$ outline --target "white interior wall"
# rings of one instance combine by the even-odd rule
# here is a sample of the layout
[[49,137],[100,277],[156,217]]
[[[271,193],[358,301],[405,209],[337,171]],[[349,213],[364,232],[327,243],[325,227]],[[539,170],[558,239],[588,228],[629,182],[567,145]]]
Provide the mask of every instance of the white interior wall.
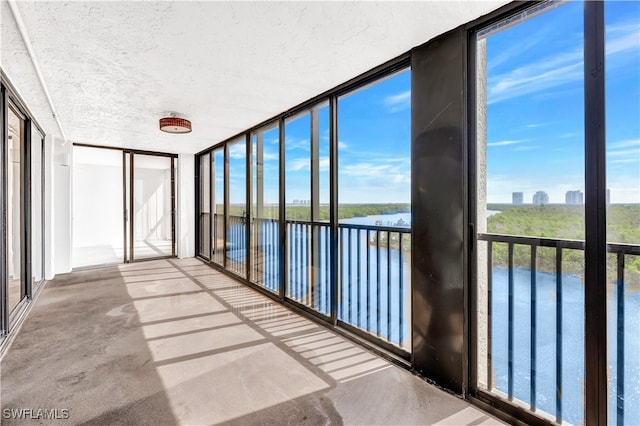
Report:
[[44,231],[45,257],[44,261],[45,265],[45,279],[50,280],[55,276],[55,258],[53,225],[55,222],[54,218],[55,214],[54,204],[53,189],[55,185],[55,178],[53,162],[54,154],[53,156],[54,141],[50,134],[45,137],[45,149],[44,153],[45,159],[45,170],[42,172],[45,174],[44,191]]
[[51,247],[53,250],[54,268],[53,269],[55,274],[70,272],[72,268],[71,264],[72,244],[72,212],[71,208],[72,196],[71,143],[65,143],[63,140],[55,138],[53,145],[53,152],[52,165],[54,182],[52,188],[53,192],[52,209],[55,212],[52,223],[53,229],[53,243]]
[[195,209],[195,156],[192,154],[179,154],[177,165],[177,228],[176,232],[177,254],[179,258],[191,257],[195,256]]

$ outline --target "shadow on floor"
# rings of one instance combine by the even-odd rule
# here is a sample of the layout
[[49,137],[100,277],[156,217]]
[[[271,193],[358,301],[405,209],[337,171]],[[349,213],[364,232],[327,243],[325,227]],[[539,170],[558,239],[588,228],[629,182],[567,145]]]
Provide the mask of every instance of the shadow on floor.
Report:
[[[51,421],[56,424],[146,424],[155,425],[186,424],[193,425],[226,423],[235,424],[498,424],[496,420],[463,401],[441,391],[316,323],[293,312],[195,259],[169,259],[77,272],[59,276],[47,285],[2,362],[1,408],[24,409],[69,409],[70,419]],[[23,423],[4,418],[3,423]]]

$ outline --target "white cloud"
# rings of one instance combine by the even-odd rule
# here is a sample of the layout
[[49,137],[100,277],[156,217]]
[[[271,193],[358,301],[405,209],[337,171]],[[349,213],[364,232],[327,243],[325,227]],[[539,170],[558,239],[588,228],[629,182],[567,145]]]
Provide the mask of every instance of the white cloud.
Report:
[[488,147],[503,146],[507,146],[512,145],[519,144],[525,141],[526,140],[503,140],[505,141],[492,142],[488,142],[487,145]]
[[540,146],[536,145],[525,145],[521,146],[518,146],[513,149],[513,151],[520,151],[518,152],[526,151],[530,151],[535,150],[540,148]]
[[310,150],[310,141],[308,138],[304,139],[300,139],[293,137],[285,137],[285,146],[286,150],[297,150],[297,149],[309,152]]
[[229,145],[229,157],[232,159],[241,159],[246,157],[246,144],[247,143],[243,142],[241,143],[237,143]]
[[583,78],[583,70],[582,49],[546,57],[537,61],[488,78],[488,86],[487,103],[490,104],[524,95],[538,92],[572,82],[578,81]]
[[340,140],[338,142],[338,148],[341,149],[345,149],[349,146],[346,143]]
[[640,147],[640,139],[636,139],[632,140],[627,140],[615,142],[608,144],[608,148],[611,149],[615,149],[633,147]]
[[387,96],[383,101],[389,112],[393,113],[405,110],[410,108],[411,95],[411,91],[409,90],[392,95]]
[[635,157],[640,156],[640,150],[636,149],[625,149],[621,150],[616,150],[607,152],[608,157],[609,156],[628,156],[632,157],[637,156]]
[[634,163],[640,161],[640,158],[629,158],[625,159],[622,159],[612,160],[611,163],[619,164]]
[[308,158],[295,158],[297,159],[287,160],[287,165],[286,169],[289,171],[295,171],[310,170],[310,159]]
[[[583,50],[581,47],[572,51],[568,51],[540,58],[536,62],[531,62],[505,72],[489,75],[487,85],[487,103],[490,104],[524,95],[536,93],[549,89],[583,80],[584,75]],[[606,55],[609,55],[636,49],[640,46],[640,38],[638,34],[640,30],[640,24],[634,23],[607,27]],[[504,53],[497,56],[501,64],[506,61]],[[518,54],[513,51],[513,63],[521,63],[514,58]],[[523,51],[519,44],[519,52]]]

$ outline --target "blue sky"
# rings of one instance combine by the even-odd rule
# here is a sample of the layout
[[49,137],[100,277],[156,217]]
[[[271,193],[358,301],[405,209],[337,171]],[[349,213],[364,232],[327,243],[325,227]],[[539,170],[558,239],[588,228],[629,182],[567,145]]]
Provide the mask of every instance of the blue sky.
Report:
[[[571,2],[487,36],[487,202],[511,202],[511,192],[524,192],[525,203],[529,203],[537,190],[548,192],[551,203],[564,203],[566,190],[584,190],[584,122],[583,3]],[[410,70],[405,70],[340,98],[338,103],[339,177],[339,203],[410,202]],[[613,203],[640,203],[640,2],[606,2],[607,140],[607,183]],[[285,126],[286,176],[286,203],[310,199],[310,113],[287,119]],[[278,128],[272,128],[264,134],[265,203],[277,203],[278,155]],[[329,202],[329,113],[327,104],[319,108],[320,158],[320,202]],[[244,199],[244,142],[230,146],[231,202],[237,203]]]
[[[563,203],[566,190],[584,189],[584,144],[583,3],[572,2],[488,36],[487,41],[487,202],[511,202],[511,192],[524,191],[524,200],[529,203],[537,190],[548,192],[551,203]],[[607,139],[607,187],[611,189],[611,201],[615,203],[640,201],[640,2],[607,2],[606,7]]]

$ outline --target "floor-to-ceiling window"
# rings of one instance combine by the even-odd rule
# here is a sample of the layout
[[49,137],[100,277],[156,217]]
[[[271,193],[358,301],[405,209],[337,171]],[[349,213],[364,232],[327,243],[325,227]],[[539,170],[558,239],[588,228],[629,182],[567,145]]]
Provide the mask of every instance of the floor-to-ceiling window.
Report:
[[285,165],[285,182],[286,204],[285,208],[287,251],[287,297],[327,316],[330,312],[332,290],[330,279],[330,269],[329,182],[328,176],[329,162],[329,105],[325,101],[285,120]]
[[0,133],[2,137],[0,141],[1,150],[0,161],[0,208],[3,219],[0,223],[0,317],[0,338],[5,336],[14,329],[27,303],[44,279],[44,260],[43,183],[44,163],[43,158],[45,149],[43,132],[14,91],[6,86],[3,74],[0,84]]
[[408,351],[411,344],[410,268],[411,230],[410,156],[411,152],[411,74],[409,69],[405,69],[342,96],[338,98],[338,188],[340,235],[340,282],[339,319]]
[[[196,155],[197,181],[198,253],[200,257],[241,277],[294,305],[348,329],[363,338],[373,340],[407,359],[410,350],[411,286],[410,113],[411,85],[408,61],[375,77],[318,101],[283,114],[269,123],[232,138]],[[202,238],[211,239],[211,258]]]
[[474,39],[475,77],[475,140],[471,158],[475,166],[475,228],[477,239],[475,251],[474,298],[473,379],[478,395],[500,406],[504,402],[555,423],[581,424],[585,423],[636,424],[640,423],[640,367],[638,355],[640,338],[640,301],[637,297],[640,257],[640,8],[635,2],[571,2],[537,3],[478,30]]
[[211,181],[210,186],[212,190],[211,199],[211,207],[213,212],[211,238],[212,258],[213,262],[219,265],[223,265],[225,257],[225,240],[226,236],[225,227],[225,172],[224,149],[220,148],[211,151]]
[[7,248],[8,307],[9,313],[13,312],[21,300],[26,296],[25,261],[25,244],[23,233],[25,224],[24,209],[24,198],[25,140],[26,132],[25,121],[21,113],[9,105],[8,112],[8,138],[6,146],[6,155],[8,159],[7,168],[6,216]]
[[211,182],[210,176],[211,168],[211,164],[210,153],[199,157],[198,174],[201,184],[199,187],[198,200],[199,205],[198,214],[198,227],[199,233],[198,242],[199,242],[197,254],[205,259],[209,259],[211,254],[211,190],[210,186]]
[[252,166],[251,223],[251,242],[250,246],[251,262],[251,281],[277,293],[280,287],[280,238],[279,215],[280,211],[279,154],[280,139],[279,127],[276,122],[251,133]]
[[573,2],[536,10],[497,24],[479,33],[477,39],[477,106],[478,116],[477,153],[477,213],[478,251],[477,262],[478,386],[498,397],[508,399],[559,421],[579,423],[583,420],[584,342],[584,255],[582,244],[585,235],[583,194],[585,178],[584,159],[584,99],[582,2]]
[[605,64],[606,122],[606,193],[607,237],[608,247],[606,296],[607,300],[608,394],[608,422],[612,425],[640,425],[640,2],[605,2]]
[[229,270],[242,277],[246,277],[247,271],[247,214],[247,165],[246,139],[243,137],[232,142],[227,145],[228,182],[228,192],[226,236],[226,266]]

